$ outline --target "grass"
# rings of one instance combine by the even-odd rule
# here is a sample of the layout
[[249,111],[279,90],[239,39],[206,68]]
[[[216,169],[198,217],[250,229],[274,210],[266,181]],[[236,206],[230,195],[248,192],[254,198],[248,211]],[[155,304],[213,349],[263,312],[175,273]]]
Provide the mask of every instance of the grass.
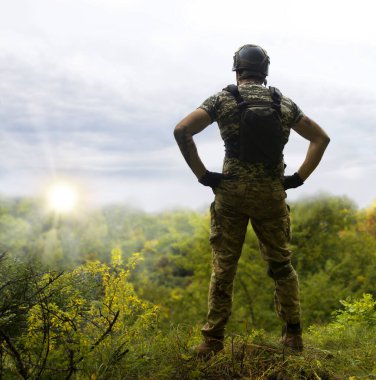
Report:
[[376,379],[376,328],[352,329],[339,333],[333,330],[329,331],[327,326],[322,327],[316,326],[304,335],[305,348],[303,352],[298,354],[286,352],[278,342],[276,336],[269,336],[263,331],[254,331],[248,336],[228,336],[225,340],[225,349],[215,356],[206,361],[196,358],[190,348],[201,340],[198,329],[173,329],[168,336],[159,336],[149,345],[148,359],[139,369],[138,373],[128,374],[127,378],[147,380],[168,379],[206,379],[215,380],[250,379],[285,380],[306,379],[339,380]]
[[[198,359],[191,348],[200,343],[201,339],[199,327],[180,326],[172,328],[167,333],[157,330],[152,338],[144,339],[141,335],[136,337],[120,360],[113,361],[109,360],[101,361],[99,357],[101,353],[105,355],[107,351],[103,346],[96,355],[98,365],[77,367],[77,371],[71,378],[77,380],[125,380],[189,380],[193,379],[212,380],[231,380],[235,379],[246,380],[293,380],[297,379],[322,380],[345,380],[376,379],[376,326],[362,324],[354,324],[344,328],[337,324],[332,323],[322,326],[313,326],[305,332],[303,336],[305,347],[303,352],[294,354],[285,350],[278,342],[279,337],[269,334],[262,330],[252,330],[249,334],[225,336],[225,349],[208,360]],[[1,372],[3,380],[20,378],[15,376],[16,372],[12,371],[12,375]]]

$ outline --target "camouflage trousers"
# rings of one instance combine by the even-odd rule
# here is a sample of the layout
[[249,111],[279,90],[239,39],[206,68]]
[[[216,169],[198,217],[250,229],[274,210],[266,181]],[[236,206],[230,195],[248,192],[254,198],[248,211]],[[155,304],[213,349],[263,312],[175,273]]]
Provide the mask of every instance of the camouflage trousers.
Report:
[[274,302],[276,311],[282,320],[288,323],[300,323],[300,305],[298,277],[291,263],[291,253],[288,248],[291,235],[290,230],[290,219],[288,207],[285,202],[286,194],[280,180],[263,178],[251,180],[224,180],[215,190],[215,200],[211,205],[211,227],[210,240],[213,257],[213,262],[208,299],[208,313],[207,322],[201,330],[204,336],[223,336],[226,324],[231,314],[233,291],[233,283],[246,233],[247,226],[250,221],[259,242],[260,251],[269,268],[268,274],[275,280]]

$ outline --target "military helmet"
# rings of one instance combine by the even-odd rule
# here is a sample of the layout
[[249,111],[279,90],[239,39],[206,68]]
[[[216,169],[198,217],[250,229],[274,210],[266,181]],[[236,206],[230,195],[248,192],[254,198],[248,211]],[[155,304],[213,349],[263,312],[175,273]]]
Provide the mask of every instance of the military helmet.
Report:
[[269,57],[267,53],[264,49],[257,45],[248,44],[241,47],[235,52],[233,66],[232,71],[245,70],[256,76],[264,78],[268,75],[268,72],[270,61]]

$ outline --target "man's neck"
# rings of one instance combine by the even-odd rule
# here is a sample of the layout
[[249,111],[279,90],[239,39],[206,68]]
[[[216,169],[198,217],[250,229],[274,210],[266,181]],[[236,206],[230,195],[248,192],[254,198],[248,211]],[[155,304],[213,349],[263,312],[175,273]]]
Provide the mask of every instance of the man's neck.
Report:
[[247,84],[253,84],[262,85],[263,82],[259,80],[250,78],[244,78],[246,79],[242,79],[238,80],[238,85]]

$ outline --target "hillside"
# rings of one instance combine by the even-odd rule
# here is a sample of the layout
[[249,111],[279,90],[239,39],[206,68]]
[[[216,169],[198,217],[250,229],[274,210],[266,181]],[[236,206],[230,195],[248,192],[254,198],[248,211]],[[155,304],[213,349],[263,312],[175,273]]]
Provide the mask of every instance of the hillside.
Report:
[[235,284],[233,315],[228,326],[224,351],[207,361],[198,360],[192,353],[191,347],[200,342],[200,329],[206,314],[206,297],[210,273],[211,255],[208,240],[209,214],[185,210],[153,214],[118,206],[93,211],[84,216],[60,218],[45,212],[38,201],[1,199],[0,207],[0,379],[282,379],[371,379],[376,377],[376,304],[375,299],[376,209],[359,210],[348,198],[326,196],[302,201],[292,205],[292,217],[294,264],[299,273],[301,286],[305,350],[297,356],[283,350],[279,343],[281,325],[273,311],[273,283],[266,275],[265,264],[260,257],[255,236],[252,231],[248,231]]

